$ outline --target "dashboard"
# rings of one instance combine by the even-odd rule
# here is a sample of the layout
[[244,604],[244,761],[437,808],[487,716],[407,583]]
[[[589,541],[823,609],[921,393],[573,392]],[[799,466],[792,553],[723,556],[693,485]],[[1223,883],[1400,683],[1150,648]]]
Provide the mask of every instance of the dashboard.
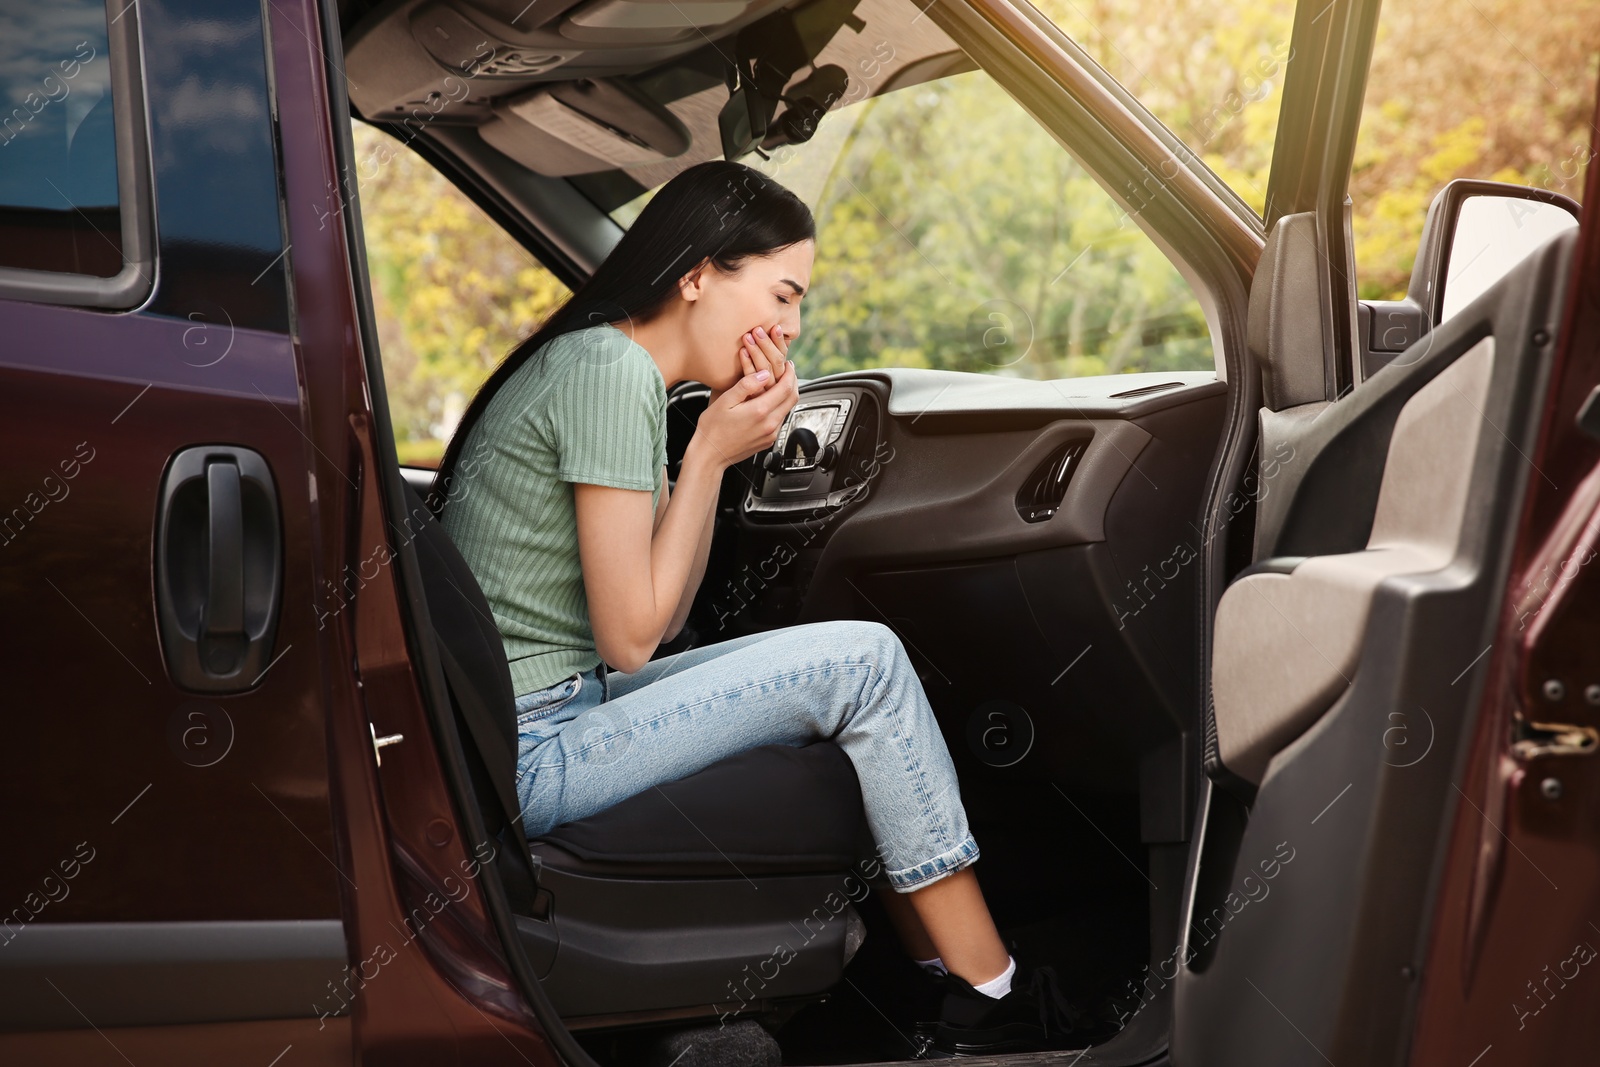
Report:
[[[1160,372],[1042,381],[910,368],[885,368],[827,376],[802,383],[799,401],[778,431],[773,448],[738,466],[737,491],[725,502],[744,524],[755,526],[827,518],[861,504],[881,488],[879,476],[895,456],[901,477],[891,484],[898,507],[938,509],[953,498],[979,507],[970,493],[993,481],[1023,491],[1026,475],[1009,469],[1064,436],[1087,443],[1070,470],[1060,468],[1059,488],[1070,492],[1073,481],[1091,479],[1100,467],[1122,476],[1149,435],[1138,430],[1139,421],[1163,411],[1226,395],[1226,385],[1210,371]],[[669,393],[668,476],[675,481],[684,451],[710,395],[705,386],[687,381]],[[1046,518],[1070,540],[1098,540],[1103,534],[1100,524],[1055,509]],[[423,493],[431,486],[433,470],[405,467],[402,474]],[[939,541],[929,533],[903,546],[915,555]],[[996,521],[997,531],[1014,524]]]
[[[1100,422],[1101,449],[1118,447],[1112,439],[1138,437],[1120,426],[1147,414],[1226,391],[1213,372],[1146,373],[1047,381],[1002,378],[977,374],[905,368],[889,368],[830,376],[802,384],[800,399],[779,430],[772,449],[751,459],[739,503],[740,517],[752,523],[828,517],[868,498],[883,464],[907,446],[894,438],[908,436],[916,452],[941,452],[954,440],[960,449],[988,453],[1001,442],[993,435],[1071,425],[1083,444],[1072,457],[1056,456],[1055,487],[1065,491],[1079,467],[1107,465],[1089,454]],[[1053,518],[1059,504],[1019,502],[1019,514],[1025,522]],[[948,470],[952,487],[968,476],[960,464]],[[1027,491],[1025,474],[1017,476],[1017,490]],[[940,493],[930,493],[924,502],[934,506]]]
[[[705,630],[726,636],[814,619],[877,609],[851,600],[864,594],[872,573],[887,569],[941,567],[981,560],[1036,558],[1038,554],[1117,540],[1112,529],[1124,520],[1137,529],[1184,529],[1213,450],[1228,390],[1212,371],[1163,372],[1040,381],[916,368],[875,368],[802,381],[799,398],[769,449],[730,469],[724,484],[718,528],[698,616]],[[668,474],[673,474],[707,400],[704,387],[682,383],[669,396]],[[1125,547],[1160,560],[1173,546],[1150,544],[1138,533],[1120,538]]]

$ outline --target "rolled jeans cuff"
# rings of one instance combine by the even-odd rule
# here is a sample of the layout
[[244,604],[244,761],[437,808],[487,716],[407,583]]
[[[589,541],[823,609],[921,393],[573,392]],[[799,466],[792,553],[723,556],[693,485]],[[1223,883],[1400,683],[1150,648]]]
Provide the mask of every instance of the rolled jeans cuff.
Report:
[[898,892],[911,892],[970,865],[979,858],[979,848],[970,833],[963,841],[953,848],[913,867],[897,870],[887,870],[887,877],[892,888]]

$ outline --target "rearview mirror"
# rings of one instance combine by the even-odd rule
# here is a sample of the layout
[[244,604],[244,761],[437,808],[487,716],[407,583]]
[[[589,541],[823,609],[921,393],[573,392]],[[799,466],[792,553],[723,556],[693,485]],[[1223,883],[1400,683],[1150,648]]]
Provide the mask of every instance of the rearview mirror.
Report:
[[1578,226],[1579,205],[1569,197],[1543,189],[1479,180],[1457,179],[1441,190],[1430,206],[1407,296],[1428,311],[1431,324],[1437,325],[1479,296],[1553,235]]

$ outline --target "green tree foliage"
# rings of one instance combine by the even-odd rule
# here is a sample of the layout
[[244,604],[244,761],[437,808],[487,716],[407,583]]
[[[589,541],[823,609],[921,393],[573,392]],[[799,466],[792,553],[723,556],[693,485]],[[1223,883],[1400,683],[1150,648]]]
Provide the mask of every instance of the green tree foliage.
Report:
[[1263,213],[1287,59],[1290,55],[1294,5],[1292,0],[1163,0],[1159,3],[1122,0],[1034,0],[1034,6],[1060,27],[1257,212]]
[[[1136,371],[1211,368],[1214,358],[1202,311],[1184,280],[1138,226],[1040,125],[982,71],[972,71],[876,97],[828,116],[813,141],[744,161],[791,187],[812,207],[818,226],[816,258],[799,339],[791,354],[806,377],[877,366],[923,367],[1043,379]],[[845,136],[825,137],[830,121],[846,127]],[[649,194],[617,213],[634,216]]]
[[1590,149],[1597,79],[1600,75],[1600,2],[1581,0],[1384,0],[1351,176],[1359,286],[1363,298],[1396,298],[1405,292],[1428,204],[1448,180],[1465,177],[1491,179],[1552,189],[1579,200]]
[[360,200],[385,378],[400,459],[404,463],[434,466],[467,401],[500,360],[569,294],[569,290],[432,167],[388,135],[359,123],[354,125]]
[[[1449,180],[1462,177],[1485,178],[1555,189],[1578,200],[1589,155],[1600,57],[1600,4],[1593,0],[1383,0],[1350,182],[1360,295],[1368,299],[1403,296],[1430,201]],[[1259,213],[1263,210],[1278,120],[1294,7],[1290,0],[1165,0],[1160,4],[1121,0],[1035,0],[1035,6],[1070,35]],[[1327,0],[1304,0],[1320,12]]]
[[[819,227],[813,282],[816,301],[807,311],[796,364],[812,376],[870,366],[913,366],[1041,378],[1213,366],[1213,357],[1203,315],[1186,283],[1137,225],[1040,125],[982,71],[973,71],[868,100],[814,207]],[[783,180],[783,161],[775,156],[774,175]]]

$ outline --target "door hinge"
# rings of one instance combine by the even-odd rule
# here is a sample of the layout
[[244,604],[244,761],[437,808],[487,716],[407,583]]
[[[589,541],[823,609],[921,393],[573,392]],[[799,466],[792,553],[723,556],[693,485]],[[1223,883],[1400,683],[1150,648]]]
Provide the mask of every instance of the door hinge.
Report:
[[1516,737],[1512,746],[1512,753],[1517,759],[1525,761],[1544,756],[1572,756],[1593,754],[1600,745],[1600,732],[1593,727],[1559,723],[1541,723],[1519,719],[1516,729]]

